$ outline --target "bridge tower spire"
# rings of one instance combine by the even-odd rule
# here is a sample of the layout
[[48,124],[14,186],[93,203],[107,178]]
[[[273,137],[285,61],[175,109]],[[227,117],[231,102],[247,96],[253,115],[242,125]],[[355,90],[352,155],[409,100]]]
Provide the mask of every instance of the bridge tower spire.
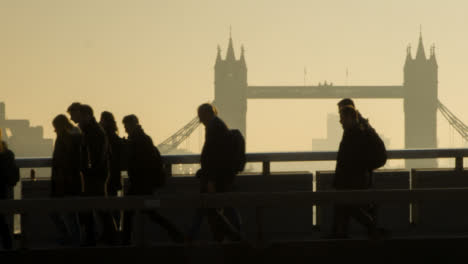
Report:
[[215,95],[214,105],[218,108],[220,117],[225,121],[229,128],[239,129],[246,138],[246,127],[247,99],[246,95],[247,89],[247,69],[244,52],[244,48],[242,46],[240,59],[237,61],[234,53],[234,47],[232,38],[230,33],[228,46],[225,60],[222,60],[219,55],[217,57],[214,69]]
[[[438,68],[435,56],[435,51],[431,47],[431,54],[429,60],[425,54],[422,36],[420,32],[418,47],[415,58],[411,58],[410,49],[408,49],[404,69],[404,89],[405,93],[404,102],[405,124],[405,148],[437,148],[437,116],[438,94]],[[437,167],[436,160],[428,160],[406,160],[406,167]]]

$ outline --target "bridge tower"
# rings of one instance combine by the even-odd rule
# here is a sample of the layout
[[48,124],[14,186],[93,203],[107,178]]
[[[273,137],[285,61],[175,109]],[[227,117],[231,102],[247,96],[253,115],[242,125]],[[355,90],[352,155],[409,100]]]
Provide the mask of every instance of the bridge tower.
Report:
[[[417,52],[413,60],[410,47],[408,46],[406,60],[404,67],[404,102],[405,124],[405,148],[437,148],[437,117],[438,95],[438,67],[435,55],[435,47],[431,46],[429,59],[426,56],[422,38],[422,34],[420,34]],[[437,167],[436,160],[426,160],[406,160],[406,167],[410,168],[415,167]]]
[[226,123],[229,128],[239,129],[245,137],[246,133],[247,96],[246,98],[247,86],[247,68],[244,55],[244,49],[242,45],[240,59],[236,61],[233,45],[232,37],[230,35],[226,56],[224,60],[221,57],[221,50],[218,45],[218,51],[215,66],[215,76],[214,80],[215,92],[215,97],[214,104],[218,110],[220,116]]

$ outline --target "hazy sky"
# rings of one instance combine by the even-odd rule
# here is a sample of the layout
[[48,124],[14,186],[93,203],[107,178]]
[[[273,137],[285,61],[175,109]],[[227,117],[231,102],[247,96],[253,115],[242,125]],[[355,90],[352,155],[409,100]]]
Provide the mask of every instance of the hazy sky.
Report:
[[[468,67],[468,4],[467,0],[437,1],[380,0],[326,1],[294,0],[283,1],[263,0],[251,1],[195,0],[126,0],[0,0],[0,85],[2,92],[0,100],[6,102],[8,118],[29,118],[33,125],[43,125],[47,137],[54,137],[51,121],[56,114],[63,113],[72,101],[86,102],[93,106],[97,114],[104,110],[114,112],[121,126],[122,115],[133,113],[139,116],[144,127],[157,144],[195,117],[196,107],[201,103],[212,100],[214,95],[213,72],[217,45],[226,50],[230,24],[237,56],[243,43],[245,47],[248,70],[248,84],[253,85],[304,85],[304,67],[308,68],[307,84],[315,84],[328,80],[337,85],[346,83],[346,69],[349,68],[348,84],[403,84],[403,66],[407,45],[412,44],[414,54],[421,24],[427,53],[430,45],[435,44],[439,68],[439,99],[468,124],[466,101],[468,97],[468,81],[466,74]],[[326,113],[336,111],[336,100],[250,100],[248,106],[248,151],[279,151],[310,150],[312,139],[324,137],[326,133]],[[358,106],[380,132],[391,139],[390,148],[403,148],[403,104],[401,100],[357,100]],[[454,140],[446,122],[439,114],[439,146],[457,146],[461,141],[458,136]],[[194,135],[193,144],[198,145],[198,136]]]

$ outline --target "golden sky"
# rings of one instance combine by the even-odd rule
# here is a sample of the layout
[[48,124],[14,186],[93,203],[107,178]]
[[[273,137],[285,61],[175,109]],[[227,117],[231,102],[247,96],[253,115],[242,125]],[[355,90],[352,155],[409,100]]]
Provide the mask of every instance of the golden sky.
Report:
[[[217,44],[225,52],[231,25],[236,54],[240,54],[240,44],[245,45],[249,85],[304,85],[304,67],[307,68],[306,84],[313,85],[326,80],[335,84],[401,85],[403,80],[403,66],[407,45],[412,44],[414,55],[421,25],[427,54],[430,46],[435,43],[439,69],[439,99],[459,117],[468,124],[466,102],[468,95],[468,80],[465,76],[468,68],[468,2],[464,0],[439,1],[401,0],[338,0],[321,1],[299,0],[278,1],[268,0],[241,0],[235,1],[213,0],[125,0],[0,0],[0,85],[2,92],[0,100],[6,102],[8,118],[30,119],[33,125],[43,125],[47,137],[54,137],[51,121],[56,114],[63,113],[71,102],[78,101],[90,104],[98,115],[103,109],[115,113],[121,129],[121,120],[124,115],[133,113],[140,117],[142,125],[157,143],[169,136],[195,116],[197,105],[212,100],[214,95],[213,72]],[[248,106],[248,151],[279,151],[310,150],[312,139],[326,136],[326,113],[336,111],[336,100],[250,100]],[[358,106],[380,132],[391,139],[390,148],[403,148],[403,105],[401,100],[357,100]],[[439,114],[439,147],[461,146],[461,139],[454,134]],[[350,75],[346,81],[346,68]]]

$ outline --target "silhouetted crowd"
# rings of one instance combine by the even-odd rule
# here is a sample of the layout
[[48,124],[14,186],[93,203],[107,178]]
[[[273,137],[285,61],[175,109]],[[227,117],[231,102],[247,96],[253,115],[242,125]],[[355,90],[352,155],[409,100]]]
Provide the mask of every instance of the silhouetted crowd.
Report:
[[[56,133],[56,138],[52,157],[51,188],[51,198],[78,197],[116,197],[123,187],[121,172],[127,171],[129,188],[125,188],[125,196],[151,196],[166,183],[167,174],[161,154],[151,139],[144,131],[136,115],[126,115],[122,121],[128,138],[120,137],[114,115],[107,111],[102,112],[98,123],[91,106],[76,102],[70,105],[67,110],[71,120],[64,114],[57,115],[52,123]],[[344,132],[339,148],[333,185],[338,190],[363,189],[372,188],[372,171],[384,165],[386,161],[386,151],[383,142],[367,120],[362,117],[351,99],[343,99],[338,104],[340,119]],[[242,171],[246,162],[244,138],[238,130],[229,128],[219,117],[215,107],[210,104],[201,104],[197,111],[199,119],[206,129],[205,138],[200,160],[201,168],[196,174],[200,181],[200,193],[219,193],[232,191],[235,175]],[[98,242],[110,245],[132,245],[134,211],[95,210],[92,212],[68,213],[55,212],[49,214],[59,233],[58,243],[64,245],[95,246]],[[146,216],[166,230],[173,242],[190,244],[197,238],[203,221],[207,218],[214,240],[218,242],[243,240],[240,216],[236,208],[201,208],[197,210],[187,231],[182,231],[169,220],[154,209],[143,211]],[[377,228],[374,204],[354,205],[345,205],[335,204],[334,209],[334,218],[332,231],[328,238],[347,238],[350,218],[354,218],[368,229],[369,236],[373,238],[388,235],[388,231]],[[0,199],[7,199],[9,191],[19,179],[19,170],[15,163],[14,154],[3,141],[0,145]],[[5,249],[12,249],[11,232],[4,215],[0,214],[0,235]],[[98,225],[102,230],[98,238],[96,234]]]

